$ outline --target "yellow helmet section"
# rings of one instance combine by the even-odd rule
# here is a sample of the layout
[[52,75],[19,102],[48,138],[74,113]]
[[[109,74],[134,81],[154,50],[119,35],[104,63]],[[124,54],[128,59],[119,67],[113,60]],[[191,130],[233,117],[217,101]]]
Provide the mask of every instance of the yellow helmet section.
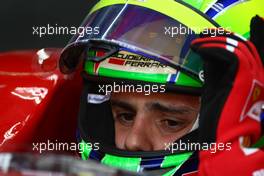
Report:
[[250,25],[250,21],[254,16],[258,15],[264,17],[264,1],[262,0],[217,0],[219,1],[211,0],[203,0],[203,2],[200,8],[201,11],[206,14],[210,16],[209,14],[208,14],[209,10],[214,10],[218,12],[215,16],[211,16],[211,18],[215,20],[219,25],[227,29],[244,36],[248,38],[249,37]]
[[250,29],[250,22],[252,18],[253,17],[257,15],[264,17],[264,1],[262,0],[250,0],[236,5],[225,11],[221,14],[216,17],[215,20],[217,23],[226,28],[230,28],[231,30],[232,31],[244,36],[248,38]]
[[[219,25],[227,29],[244,36],[245,37],[249,37],[250,22],[251,18],[257,15],[264,17],[264,0],[183,0],[182,2],[184,2],[195,8],[203,13],[207,14],[211,18],[216,21]],[[141,6],[152,9],[171,17],[177,20],[183,24],[191,28],[197,29],[198,26],[202,30],[205,28],[211,28],[216,27],[207,20],[202,16],[197,13],[191,9],[187,7],[182,4],[180,0],[177,1],[173,0],[110,0],[101,0],[92,10],[90,13],[92,13],[97,10],[106,6],[118,4],[131,4]],[[216,11],[216,14],[212,15],[210,14],[210,10]]]
[[[216,26],[212,22],[196,11],[187,6],[182,4],[183,2],[182,3],[172,0],[102,0],[91,10],[90,14],[104,7],[112,5],[123,4],[125,8],[127,4],[140,6],[154,10],[158,12],[166,15],[178,21],[196,32],[202,32],[205,28],[213,28]],[[197,2],[197,6],[199,5]],[[197,29],[201,30],[197,31]]]

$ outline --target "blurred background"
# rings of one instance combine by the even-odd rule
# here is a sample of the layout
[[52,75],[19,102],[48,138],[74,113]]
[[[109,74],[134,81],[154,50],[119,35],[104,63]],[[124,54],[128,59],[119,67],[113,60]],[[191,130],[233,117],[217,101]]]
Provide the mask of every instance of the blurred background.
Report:
[[67,42],[71,37],[71,35],[46,35],[41,37],[37,35],[33,35],[33,27],[40,26],[47,26],[48,24],[52,26],[63,26],[72,27],[70,26],[78,27],[87,14],[88,14],[89,10],[98,0],[65,0],[29,0],[25,1],[17,0],[10,0],[6,1],[0,1],[0,52],[4,51],[15,50],[38,48],[51,47],[64,47],[67,43]]

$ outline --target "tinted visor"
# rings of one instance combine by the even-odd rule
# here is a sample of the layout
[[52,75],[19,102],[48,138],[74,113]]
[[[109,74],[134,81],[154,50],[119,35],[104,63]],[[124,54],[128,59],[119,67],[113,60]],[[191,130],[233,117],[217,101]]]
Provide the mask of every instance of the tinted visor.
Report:
[[[197,76],[202,69],[202,60],[196,55],[189,50],[191,41],[197,37],[195,31],[176,20],[168,16],[148,8],[129,4],[117,4],[104,7],[90,14],[81,26],[85,29],[93,29],[91,30],[85,30],[81,33],[73,37],[63,53],[61,59],[63,60],[62,64],[67,63],[71,63],[71,65],[65,67],[68,68],[75,67],[79,61],[83,50],[88,47],[91,41],[102,41],[111,45],[128,48],[138,53],[142,52],[150,55],[155,56],[156,60],[164,64],[167,64],[178,69],[182,69]],[[78,46],[79,50],[75,48]]]

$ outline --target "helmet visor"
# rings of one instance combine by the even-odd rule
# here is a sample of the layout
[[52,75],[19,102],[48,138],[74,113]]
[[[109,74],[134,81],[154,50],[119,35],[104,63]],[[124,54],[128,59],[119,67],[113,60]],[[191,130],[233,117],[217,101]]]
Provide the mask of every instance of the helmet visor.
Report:
[[[68,47],[79,45],[84,45],[92,41],[102,41],[122,47],[125,47],[138,52],[146,53],[155,57],[161,63],[176,67],[192,73],[198,75],[202,68],[202,60],[196,55],[189,50],[191,41],[197,37],[196,33],[202,29],[194,30],[169,16],[163,14],[152,9],[130,4],[116,4],[114,5],[104,7],[97,10],[88,15],[81,27],[83,27],[84,31],[73,37]],[[78,57],[69,57],[78,60]],[[183,17],[182,16],[184,22],[184,15]]]

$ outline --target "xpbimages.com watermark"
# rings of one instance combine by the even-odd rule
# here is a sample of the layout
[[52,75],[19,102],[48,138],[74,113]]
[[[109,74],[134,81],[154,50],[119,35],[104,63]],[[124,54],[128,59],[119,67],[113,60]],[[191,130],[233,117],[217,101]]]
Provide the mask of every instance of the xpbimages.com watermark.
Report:
[[60,26],[57,24],[54,25],[48,24],[44,26],[33,26],[32,29],[33,30],[32,34],[37,36],[40,37],[46,36],[49,35],[74,35],[78,34],[81,38],[82,37],[86,35],[90,35],[92,34],[96,35],[100,33],[100,31],[99,27],[90,27],[88,26],[84,27],[80,27],[70,26],[72,27],[66,26]]
[[57,140],[53,141],[47,140],[46,142],[34,143],[32,143],[32,151],[35,151],[39,153],[48,152],[52,151],[53,152],[66,152],[71,151],[76,152],[77,150],[80,154],[81,153],[85,150],[91,150],[91,149],[95,150],[99,150],[99,143],[76,143],[72,142],[72,143],[61,142]]
[[231,143],[199,143],[187,141],[188,142],[179,140],[181,141],[177,142],[178,143],[165,143],[165,150],[169,151],[172,153],[174,153],[178,151],[210,151],[210,153],[215,153],[218,151],[230,151],[231,149]]
[[164,29],[164,34],[169,36],[172,37],[176,37],[180,35],[189,35],[203,33],[201,34],[209,35],[213,37],[214,37],[218,34],[222,34],[226,33],[227,34],[231,34],[230,29],[231,31],[231,27],[221,28],[207,28],[203,29],[199,27],[190,28],[185,26],[181,24],[178,26],[165,26]]
[[152,93],[163,93],[166,91],[165,86],[166,85],[158,84],[143,84],[145,85],[137,84],[124,84],[123,82],[119,83],[114,82],[113,84],[106,84],[98,85],[99,91],[97,92],[107,95],[111,93],[144,93],[144,95],[149,95]]

